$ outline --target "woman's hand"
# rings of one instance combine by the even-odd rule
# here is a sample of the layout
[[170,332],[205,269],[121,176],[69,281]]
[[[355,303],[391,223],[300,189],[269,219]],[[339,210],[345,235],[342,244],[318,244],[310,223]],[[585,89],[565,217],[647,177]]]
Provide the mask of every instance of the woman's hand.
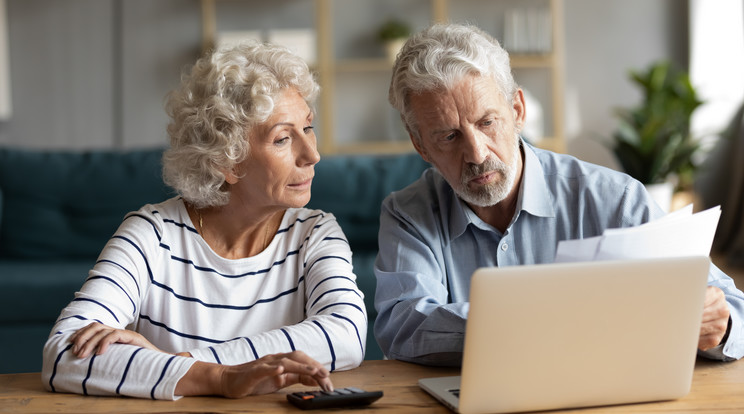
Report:
[[153,350],[163,352],[148,341],[145,337],[138,333],[133,331],[121,329],[116,329],[98,322],[94,322],[80,329],[71,336],[70,341],[73,344],[72,351],[78,358],[86,358],[95,351],[95,355],[101,355],[107,350],[108,346],[114,343],[118,343],[134,345]]
[[226,366],[201,362],[196,362],[182,379],[178,383],[175,391],[176,395],[184,396],[193,395],[219,395],[230,398],[240,398],[250,395],[264,394],[271,393],[287,386],[299,383],[310,386],[318,386],[324,390],[333,391],[333,386],[329,377],[330,373],[319,363],[311,358],[301,351],[295,351],[290,353],[269,355],[252,362],[233,366]]

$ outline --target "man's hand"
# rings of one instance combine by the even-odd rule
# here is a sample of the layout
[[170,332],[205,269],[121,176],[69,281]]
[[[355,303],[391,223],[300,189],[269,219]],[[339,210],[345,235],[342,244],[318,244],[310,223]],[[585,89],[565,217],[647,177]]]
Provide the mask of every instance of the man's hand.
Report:
[[308,386],[318,386],[324,390],[333,391],[333,386],[329,377],[329,372],[320,364],[301,351],[295,351],[290,353],[270,355],[248,363],[232,366],[227,366],[197,361],[179,382],[176,387],[175,394],[180,396],[197,395],[218,395],[230,398],[241,398],[248,395],[267,394],[297,383],[301,383]]
[[730,313],[723,291],[718,287],[708,286],[706,292],[702,322],[699,339],[698,348],[703,351],[713,348],[719,345],[723,339],[727,330]]
[[133,331],[113,328],[102,324],[94,322],[80,329],[71,336],[70,341],[73,344],[72,351],[78,358],[86,358],[95,351],[96,356],[104,353],[110,344],[119,343],[134,345],[153,350],[163,352],[148,341],[145,337],[138,333]]

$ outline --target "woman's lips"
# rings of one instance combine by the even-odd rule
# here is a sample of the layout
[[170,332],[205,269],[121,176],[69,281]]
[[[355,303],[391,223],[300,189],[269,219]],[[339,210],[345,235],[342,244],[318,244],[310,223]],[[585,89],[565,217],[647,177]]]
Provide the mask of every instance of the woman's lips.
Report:
[[313,177],[309,178],[296,183],[289,184],[289,188],[290,187],[294,189],[298,189],[301,190],[310,188],[312,183]]

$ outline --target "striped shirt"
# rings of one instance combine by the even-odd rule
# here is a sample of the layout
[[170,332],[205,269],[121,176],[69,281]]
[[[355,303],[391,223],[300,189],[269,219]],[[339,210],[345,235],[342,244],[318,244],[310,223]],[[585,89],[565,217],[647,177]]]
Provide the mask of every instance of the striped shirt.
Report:
[[[196,231],[180,198],[173,198],[160,204],[148,205],[128,215],[105,247],[83,286],[59,317],[44,348],[43,380],[48,390],[95,395],[122,395],[158,399],[174,399],[175,386],[196,360],[232,365],[248,362],[269,354],[301,350],[333,371],[350,369],[359,365],[364,357],[367,320],[362,293],[357,287],[352,267],[349,244],[333,215],[317,210],[287,209],[276,234],[267,248],[256,256],[234,260],[222,258],[213,251]],[[94,321],[116,328],[136,330],[159,348],[168,352],[190,352],[194,358],[179,357],[126,344],[114,344],[102,355],[79,359],[70,352],[69,336]]]

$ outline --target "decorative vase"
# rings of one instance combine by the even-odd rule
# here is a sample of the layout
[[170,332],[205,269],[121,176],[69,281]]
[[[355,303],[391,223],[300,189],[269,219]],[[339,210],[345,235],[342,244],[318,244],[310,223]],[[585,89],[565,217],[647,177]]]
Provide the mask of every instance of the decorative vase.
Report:
[[672,198],[673,196],[674,184],[670,182],[662,182],[664,183],[652,184],[645,184],[646,189],[649,194],[654,201],[661,207],[663,211],[670,212]]

